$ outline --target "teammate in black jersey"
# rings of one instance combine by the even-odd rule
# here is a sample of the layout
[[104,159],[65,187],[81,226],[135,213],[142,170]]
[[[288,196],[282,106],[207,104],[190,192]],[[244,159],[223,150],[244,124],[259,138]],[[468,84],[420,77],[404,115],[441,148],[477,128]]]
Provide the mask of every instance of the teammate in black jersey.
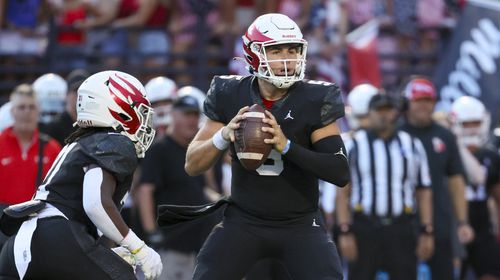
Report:
[[[253,75],[248,77],[232,76],[220,76],[213,79],[204,107],[208,120],[187,150],[186,171],[191,175],[200,174],[212,166],[223,151],[230,147],[232,154],[232,202],[228,205],[223,222],[214,229],[198,256],[194,279],[227,280],[241,279],[257,261],[267,258],[276,259],[282,263],[292,279],[342,279],[342,271],[336,247],[327,234],[318,209],[318,177],[342,187],[348,183],[349,171],[344,147],[335,120],[343,116],[344,108],[338,86],[330,83],[303,80],[307,44],[295,22],[282,14],[267,14],[257,18],[243,37],[246,60]],[[234,132],[250,106],[256,103],[268,108],[266,121],[272,127],[263,129],[275,136],[265,142],[273,145],[273,149],[267,161],[255,171],[248,171],[242,167],[234,151]]]
[[475,239],[467,247],[467,257],[464,261],[463,271],[470,267],[474,270],[477,278],[481,280],[486,279],[491,280],[500,279],[500,245],[493,234],[493,229],[488,201],[490,197],[495,201],[496,213],[500,213],[500,157],[494,150],[485,146],[488,139],[490,117],[483,104],[473,97],[465,96],[457,99],[452,105],[450,112],[453,132],[457,135],[458,139],[475,157],[466,159],[462,153],[462,158],[469,160],[465,165],[468,169],[471,161],[477,161],[485,172],[476,169],[476,173],[482,173],[483,179],[468,180],[466,194],[469,210],[469,222],[475,231]]
[[[144,88],[138,80],[130,75],[116,71],[105,71],[90,76],[78,90],[77,117],[78,129],[66,139],[67,143],[60,153],[31,201],[22,205],[9,207],[2,217],[1,226],[3,231],[18,233],[11,237],[3,248],[0,258],[0,279],[136,279],[131,265],[140,265],[147,279],[153,279],[160,275],[162,267],[159,255],[135,235],[124,222],[120,215],[119,210],[131,186],[132,175],[137,165],[138,157],[142,157],[154,138],[154,130],[150,127],[153,113]],[[101,234],[120,245],[112,250],[96,242]],[[12,223],[25,220],[19,228],[14,227]]]

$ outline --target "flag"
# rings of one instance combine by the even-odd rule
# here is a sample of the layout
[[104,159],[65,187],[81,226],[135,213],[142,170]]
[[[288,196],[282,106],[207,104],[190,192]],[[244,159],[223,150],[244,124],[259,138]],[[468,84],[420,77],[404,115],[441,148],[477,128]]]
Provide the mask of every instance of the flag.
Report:
[[374,19],[362,25],[348,34],[346,38],[348,50],[348,67],[350,79],[350,87],[351,89],[357,85],[364,83],[369,83],[377,87],[381,87],[381,80],[380,67],[377,46],[377,39],[379,27],[377,20]]
[[464,95],[476,97],[483,102],[494,118],[500,101],[500,1],[482,0],[468,0],[450,41],[438,63],[433,79],[438,91],[438,102],[435,110],[448,112],[454,100]]

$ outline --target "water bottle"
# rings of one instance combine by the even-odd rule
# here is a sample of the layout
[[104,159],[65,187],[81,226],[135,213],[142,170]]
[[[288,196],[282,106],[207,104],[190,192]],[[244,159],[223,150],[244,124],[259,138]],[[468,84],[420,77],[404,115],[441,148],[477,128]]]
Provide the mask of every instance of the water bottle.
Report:
[[375,280],[389,280],[389,274],[387,272],[379,270],[379,272],[378,270],[375,276]]
[[417,268],[417,280],[431,280],[431,271],[429,265],[425,262],[419,262]]

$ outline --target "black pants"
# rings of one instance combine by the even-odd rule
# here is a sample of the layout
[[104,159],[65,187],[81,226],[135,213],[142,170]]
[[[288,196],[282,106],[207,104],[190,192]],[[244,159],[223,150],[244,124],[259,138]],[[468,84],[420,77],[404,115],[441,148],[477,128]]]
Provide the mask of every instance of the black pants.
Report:
[[487,230],[485,231],[476,231],[474,240],[467,247],[467,257],[464,261],[463,266],[463,274],[468,267],[472,267],[477,277],[481,277],[487,275],[498,277],[500,277],[500,244],[496,241],[494,236]]
[[[61,217],[53,217],[38,220],[36,229],[32,237],[31,250],[32,259],[29,265],[24,279],[122,279],[136,279],[131,266],[112,251],[97,243],[95,239],[87,233],[84,225],[73,221],[69,221]],[[19,279],[15,264],[13,248],[15,236],[11,236],[0,253],[0,280]]]
[[409,216],[395,219],[391,224],[382,224],[377,220],[357,213],[354,217],[352,229],[357,241],[358,255],[358,260],[349,264],[349,279],[356,280],[374,280],[377,270],[384,270],[390,275],[390,279],[416,279],[416,272],[417,258],[415,253],[416,245],[416,236],[415,227],[413,223],[413,218]]
[[431,270],[432,279],[437,279],[450,280],[454,279],[453,256],[452,240],[449,238],[441,238],[435,237],[434,254],[428,262]]
[[242,211],[230,205],[226,210],[223,222],[216,226],[205,243],[198,256],[194,276],[194,280],[235,280],[243,278],[247,272],[260,260],[270,258],[280,262],[286,269],[289,279],[298,280],[332,280],[343,279],[340,260],[335,245],[329,238],[326,232],[319,212],[308,215],[287,224],[261,223]]

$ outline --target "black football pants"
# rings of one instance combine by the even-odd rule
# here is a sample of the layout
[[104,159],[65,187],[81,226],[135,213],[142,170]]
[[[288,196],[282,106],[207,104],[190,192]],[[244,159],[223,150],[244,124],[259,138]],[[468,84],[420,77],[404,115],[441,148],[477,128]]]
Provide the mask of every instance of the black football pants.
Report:
[[[70,279],[74,280],[93,279],[136,279],[132,267],[111,250],[97,243],[93,237],[86,232],[84,225],[76,222],[67,220],[62,217],[52,217],[38,220],[36,229],[33,235],[31,243],[31,252],[32,258],[24,279]],[[0,255],[0,280],[19,279],[15,264],[13,249],[15,236],[11,236],[5,244]]]
[[226,210],[223,222],[216,226],[210,235],[199,253],[194,274],[194,280],[241,280],[245,275],[259,260],[272,259],[281,263],[285,269],[289,280],[335,280],[343,278],[341,264],[336,247],[327,234],[319,212],[310,214],[286,224],[267,223],[260,223],[255,219],[251,219],[245,214],[234,206],[230,205]]

